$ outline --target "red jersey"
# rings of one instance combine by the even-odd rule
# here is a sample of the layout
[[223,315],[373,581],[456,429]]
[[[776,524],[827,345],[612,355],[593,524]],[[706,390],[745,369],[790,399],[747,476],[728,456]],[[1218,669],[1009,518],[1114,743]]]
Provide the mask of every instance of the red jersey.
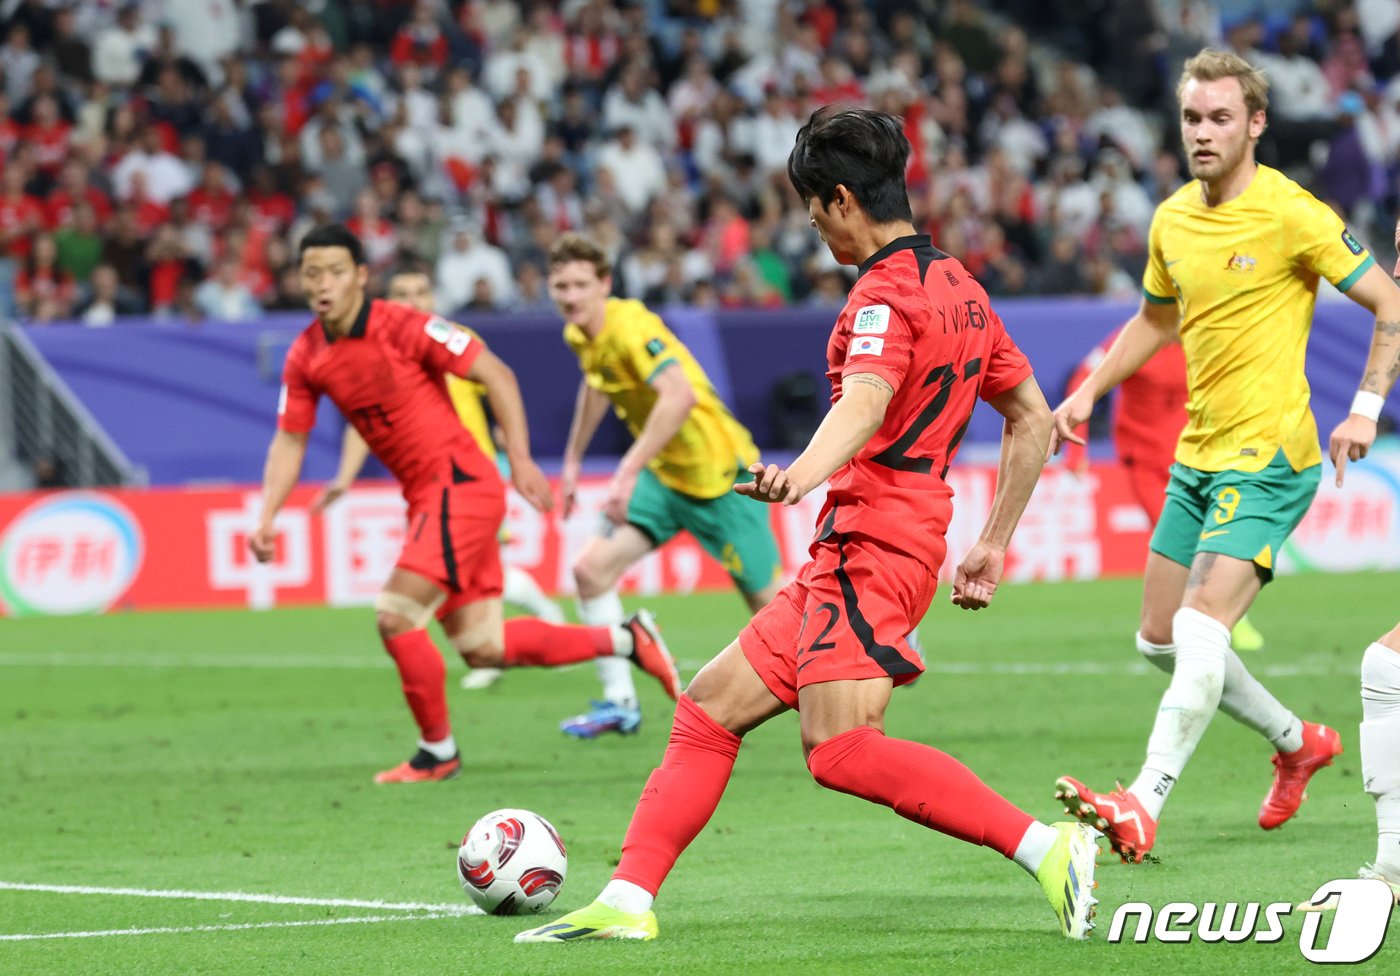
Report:
[[286,357],[278,423],[280,430],[301,434],[313,428],[318,397],[326,394],[367,442],[372,451],[400,482],[410,504],[435,488],[456,486],[501,494],[505,491],[494,463],[481,452],[470,432],[461,424],[447,393],[444,372],[464,377],[484,347],[479,337],[445,320],[397,303],[366,300],[348,336],[333,338],[317,319],[295,339]]
[[885,379],[895,390],[881,427],[856,456],[833,474],[819,521],[819,540],[834,532],[863,536],[921,559],[936,573],[944,549],[943,538],[952,516],[952,491],[944,479],[979,398],[991,400],[1032,376],[1032,368],[989,306],[987,295],[957,260],[935,248],[927,236],[908,236],[893,241],[860,266],[860,275],[828,341],[827,356],[833,403],[840,399],[844,377],[867,372]]
[[[1178,439],[1187,422],[1186,404],[1187,400],[1186,365],[1181,345],[1175,341],[1158,352],[1134,374],[1122,382],[1113,409],[1113,435],[1119,460],[1158,467],[1164,471],[1173,464]],[[1102,360],[1122,328],[1109,335],[1085,357],[1069,381],[1068,390],[1074,391]],[[1067,459],[1068,463],[1076,464],[1084,448],[1071,444]],[[1087,429],[1086,425],[1076,432],[1083,436]]]

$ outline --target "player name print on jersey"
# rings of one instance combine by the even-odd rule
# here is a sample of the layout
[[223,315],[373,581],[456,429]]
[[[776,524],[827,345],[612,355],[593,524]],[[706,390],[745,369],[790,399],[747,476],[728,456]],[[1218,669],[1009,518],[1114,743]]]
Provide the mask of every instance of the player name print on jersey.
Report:
[[882,304],[863,307],[856,313],[852,330],[854,335],[878,335],[886,333],[889,327],[890,307]]

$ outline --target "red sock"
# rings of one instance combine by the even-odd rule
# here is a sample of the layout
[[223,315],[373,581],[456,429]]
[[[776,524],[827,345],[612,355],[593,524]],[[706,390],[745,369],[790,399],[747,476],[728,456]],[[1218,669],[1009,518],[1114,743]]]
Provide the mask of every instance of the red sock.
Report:
[[655,895],[679,856],[710,819],[726,786],[742,740],[716,723],[689,697],[682,695],[678,703],[670,739],[661,765],[652,772],[644,788],[622,845],[622,858],[612,878],[634,883]]
[[982,782],[971,770],[950,756],[924,744],[891,738],[868,726],[860,726],[819,744],[809,755],[808,766],[819,785],[888,806],[907,819],[971,843],[991,847],[1011,859],[1033,819]]
[[404,695],[420,729],[422,740],[434,742],[447,738],[451,732],[445,688],[445,665],[441,655],[425,629],[416,629],[395,637],[384,639],[385,648],[398,667]]
[[555,625],[536,618],[513,618],[505,622],[504,667],[538,666],[549,667],[575,663],[614,654],[614,647],[610,628],[605,626]]

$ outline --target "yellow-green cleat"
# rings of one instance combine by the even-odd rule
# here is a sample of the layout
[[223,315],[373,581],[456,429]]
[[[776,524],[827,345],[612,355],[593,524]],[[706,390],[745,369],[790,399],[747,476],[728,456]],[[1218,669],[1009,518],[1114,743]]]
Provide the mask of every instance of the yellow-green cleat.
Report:
[[1062,933],[1067,939],[1086,940],[1093,928],[1098,900],[1093,894],[1095,887],[1095,859],[1099,852],[1093,828],[1086,824],[1064,822],[1051,825],[1061,834],[1036,873],[1036,878],[1044,891],[1059,921]]
[[583,939],[617,939],[654,940],[658,934],[658,926],[654,912],[632,913],[624,912],[596,901],[586,907],[569,913],[550,923],[517,934],[513,940],[518,943],[551,942],[567,942]]
[[1232,630],[1231,639],[1231,646],[1237,652],[1256,652],[1262,650],[1265,646],[1265,638],[1247,617],[1242,617]]

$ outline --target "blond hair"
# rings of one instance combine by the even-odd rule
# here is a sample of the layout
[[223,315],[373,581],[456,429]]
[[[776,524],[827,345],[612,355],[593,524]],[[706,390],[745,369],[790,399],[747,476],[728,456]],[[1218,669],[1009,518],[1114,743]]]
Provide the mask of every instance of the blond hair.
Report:
[[1233,77],[1239,81],[1248,113],[1252,117],[1257,111],[1267,111],[1269,83],[1265,74],[1236,53],[1207,48],[1185,62],[1177,90],[1177,96],[1179,101],[1187,83],[1192,80],[1207,82]]
[[606,277],[611,273],[611,263],[605,251],[593,241],[577,233],[565,233],[550,248],[548,254],[548,266],[550,271],[561,265],[581,261],[592,265],[599,279]]

